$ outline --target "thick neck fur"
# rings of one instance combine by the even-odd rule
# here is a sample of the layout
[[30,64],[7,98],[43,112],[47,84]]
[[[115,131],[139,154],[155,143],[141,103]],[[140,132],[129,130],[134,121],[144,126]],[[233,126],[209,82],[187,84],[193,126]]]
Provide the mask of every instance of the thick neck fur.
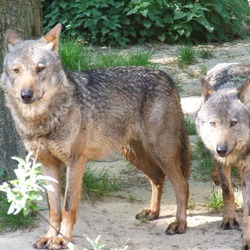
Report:
[[30,140],[35,139],[41,137],[51,137],[56,131],[63,123],[68,118],[73,106],[73,88],[70,86],[61,85],[55,87],[54,90],[50,88],[50,92],[45,94],[40,100],[34,103],[30,104],[25,104],[13,96],[7,94],[6,97],[7,101],[7,105],[10,109],[12,113],[13,117],[15,121],[16,127],[20,135],[25,139]]

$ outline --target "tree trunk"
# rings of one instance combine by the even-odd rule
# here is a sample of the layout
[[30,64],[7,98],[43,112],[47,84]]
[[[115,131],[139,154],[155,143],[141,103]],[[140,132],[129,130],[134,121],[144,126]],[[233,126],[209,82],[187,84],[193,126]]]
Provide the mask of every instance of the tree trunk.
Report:
[[[4,55],[4,34],[7,29],[12,29],[17,31],[22,34],[23,38],[31,38],[40,36],[42,33],[42,13],[41,4],[39,0],[0,0],[0,73],[2,72],[2,68]],[[16,162],[11,159],[12,156],[25,156],[25,150],[19,136],[16,131],[12,118],[8,109],[6,108],[4,95],[2,90],[0,88],[0,167],[4,167],[7,171],[8,177],[13,177],[13,170],[16,166]],[[0,177],[0,183],[1,181],[1,175]]]

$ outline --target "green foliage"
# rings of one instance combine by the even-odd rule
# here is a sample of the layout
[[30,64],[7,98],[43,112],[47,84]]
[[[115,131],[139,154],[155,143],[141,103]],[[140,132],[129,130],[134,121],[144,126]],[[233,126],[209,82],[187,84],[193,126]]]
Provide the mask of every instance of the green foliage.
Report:
[[0,185],[0,233],[9,230],[15,230],[29,226],[35,226],[38,220],[37,216],[38,206],[35,202],[42,200],[42,196],[38,193],[45,191],[45,189],[52,190],[50,186],[45,184],[43,180],[56,181],[48,176],[41,175],[41,164],[35,162],[32,157],[32,153],[29,153],[24,159],[17,157],[11,157],[18,162],[17,170],[16,168],[14,171],[16,175],[17,179],[11,180]]
[[36,163],[32,157],[32,153],[29,153],[24,159],[17,157],[11,157],[18,162],[18,167],[14,171],[17,177],[17,179],[12,180],[8,182],[4,182],[0,187],[0,191],[5,192],[7,196],[7,199],[10,204],[10,206],[8,210],[8,214],[13,214],[15,215],[22,211],[24,216],[26,216],[34,212],[38,211],[38,205],[34,202],[42,200],[42,197],[39,192],[43,192],[47,189],[52,191],[52,186],[44,184],[44,180],[47,180],[56,182],[57,181],[48,176],[43,176],[41,173],[41,163]]
[[121,51],[123,52],[117,52],[113,50],[109,49],[104,51],[95,51],[90,47],[86,48],[81,42],[76,42],[71,39],[66,40],[62,40],[59,53],[63,63],[65,67],[71,70],[88,70],[96,68],[103,68],[115,66],[155,66],[149,61],[152,55],[152,51],[145,51],[127,52]]
[[24,216],[23,213],[19,213],[15,215],[13,214],[8,214],[9,207],[10,205],[4,193],[0,191],[0,233],[2,232],[11,231],[15,231],[19,229],[36,226],[37,222],[38,222],[38,218],[36,213],[32,213],[28,216]]
[[249,22],[248,18],[250,14],[250,9],[247,0],[213,0],[209,1],[205,0],[176,0],[172,1],[158,0],[94,0],[90,1],[84,0],[81,1],[77,0],[70,1],[64,0],[42,0],[44,19],[44,25],[46,32],[59,22],[63,24],[65,28],[65,33],[70,36],[79,36],[91,44],[105,44],[124,47],[127,43],[141,43],[146,41],[177,42],[181,43],[190,42],[199,43],[197,42],[225,41],[239,37],[244,38],[246,34],[242,23]]
[[[87,250],[129,250],[129,246],[127,246],[127,245],[121,248],[111,248],[100,242],[99,243],[101,236],[100,234],[95,240],[92,239],[86,236],[85,236],[87,240],[91,246],[92,247]],[[68,245],[69,250],[78,250],[77,246],[73,244],[70,242]]]

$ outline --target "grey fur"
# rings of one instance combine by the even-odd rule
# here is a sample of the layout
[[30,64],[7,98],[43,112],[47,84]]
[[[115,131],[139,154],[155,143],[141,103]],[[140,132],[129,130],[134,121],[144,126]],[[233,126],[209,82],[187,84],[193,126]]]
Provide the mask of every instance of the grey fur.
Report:
[[223,194],[224,206],[224,211],[222,223],[222,229],[229,229],[238,228],[239,224],[235,212],[235,208],[234,195],[231,182],[231,166],[238,167],[241,174],[242,182],[244,208],[242,230],[243,228],[243,249],[249,249],[250,245],[250,224],[249,207],[250,195],[248,191],[250,186],[250,131],[249,127],[250,123],[249,101],[250,87],[250,81],[249,79],[250,69],[249,65],[225,63],[216,66],[209,71],[206,77],[202,81],[202,88],[205,101],[197,115],[196,122],[196,127],[199,134],[206,147],[209,149],[214,159],[215,164],[213,172],[213,178],[216,184],[221,184]]

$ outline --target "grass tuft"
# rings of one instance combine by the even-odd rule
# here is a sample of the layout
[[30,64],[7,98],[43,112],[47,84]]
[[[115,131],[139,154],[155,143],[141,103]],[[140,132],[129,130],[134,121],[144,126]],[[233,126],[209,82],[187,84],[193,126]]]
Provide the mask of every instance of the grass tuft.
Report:
[[210,194],[210,196],[206,198],[206,199],[208,203],[208,208],[212,210],[213,211],[217,211],[222,209],[224,205],[223,200],[222,194],[222,190],[220,189],[213,189],[213,190]]
[[197,134],[196,129],[194,122],[189,118],[191,117],[186,116],[185,119],[186,130],[188,135],[195,135]]
[[121,52],[117,52],[110,49],[103,51],[95,51],[90,47],[86,48],[85,46],[80,43],[73,41],[69,40],[65,40],[61,42],[60,52],[59,50],[60,57],[64,66],[69,69],[77,71],[82,70],[88,70],[98,68],[103,68],[119,66],[140,66],[157,67],[153,63],[149,62],[153,52],[151,51]]
[[186,66],[196,63],[196,58],[197,54],[195,49],[193,47],[189,46],[183,46],[179,48],[177,54],[177,63],[180,68],[184,68]]
[[210,59],[215,57],[213,51],[209,49],[199,49],[197,53],[200,58],[205,59]]
[[98,173],[94,170],[94,171],[87,168],[84,175],[84,181],[83,179],[84,185],[84,189],[88,194],[93,195],[96,197],[99,197],[113,191],[117,191],[121,190],[122,185],[119,179],[115,177],[111,178],[110,177],[105,169],[102,169],[102,171]]
[[205,181],[211,180],[211,176],[213,165],[213,161],[211,155],[209,151],[205,146],[200,138],[197,138],[196,143],[195,141],[195,146],[192,152],[192,158],[194,161],[193,166],[194,164],[194,172],[193,174],[195,179]]

